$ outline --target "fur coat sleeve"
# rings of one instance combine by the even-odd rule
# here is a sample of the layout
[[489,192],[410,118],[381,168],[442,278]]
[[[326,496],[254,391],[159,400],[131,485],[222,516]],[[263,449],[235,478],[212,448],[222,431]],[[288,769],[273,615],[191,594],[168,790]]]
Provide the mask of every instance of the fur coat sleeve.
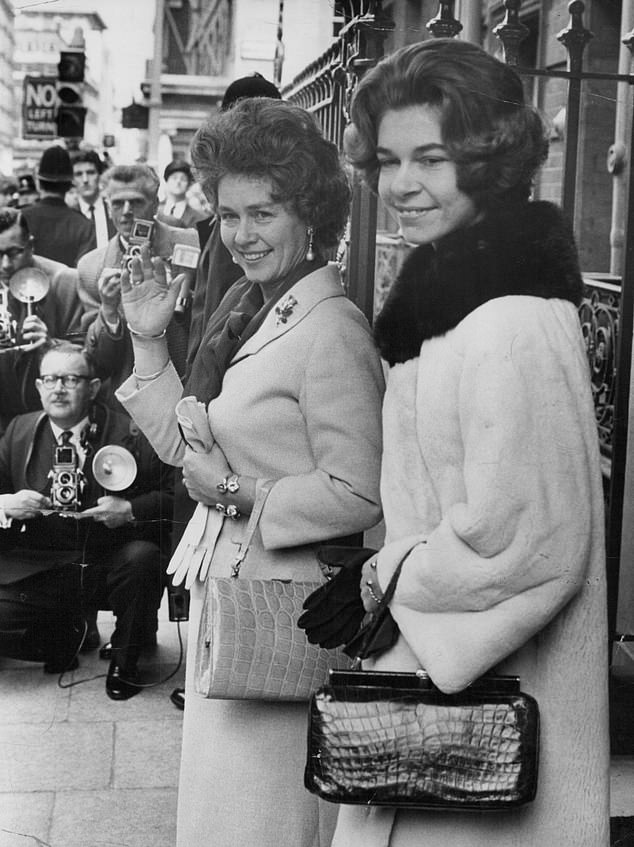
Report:
[[[583,348],[575,308],[571,303],[528,297],[502,297],[480,306],[446,335],[424,342],[420,358],[394,367],[390,373],[384,422],[386,445],[398,438],[399,417],[408,404],[407,394],[415,391],[416,443],[413,447],[403,438],[395,451],[413,449],[412,455],[383,463],[382,494],[388,527],[388,542],[379,555],[378,576],[384,588],[401,557],[406,556],[391,609],[402,634],[423,666],[443,691],[458,691],[519,648],[547,625],[584,585],[591,560],[602,544],[602,507],[597,440]],[[398,520],[400,494],[408,482],[397,469],[424,467],[421,478],[428,490],[411,495],[419,500],[418,518]]]

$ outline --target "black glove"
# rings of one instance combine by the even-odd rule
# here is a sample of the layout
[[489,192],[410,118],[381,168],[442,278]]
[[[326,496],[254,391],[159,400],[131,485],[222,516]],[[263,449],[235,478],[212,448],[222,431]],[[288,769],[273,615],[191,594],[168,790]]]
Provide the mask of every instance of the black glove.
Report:
[[323,546],[318,552],[318,557],[324,565],[342,568],[331,580],[312,593],[304,602],[303,607],[306,611],[299,617],[298,626],[306,631],[306,635],[309,642],[328,649],[347,643],[358,633],[366,613],[360,595],[361,572],[363,565],[376,551],[368,548],[334,547]]

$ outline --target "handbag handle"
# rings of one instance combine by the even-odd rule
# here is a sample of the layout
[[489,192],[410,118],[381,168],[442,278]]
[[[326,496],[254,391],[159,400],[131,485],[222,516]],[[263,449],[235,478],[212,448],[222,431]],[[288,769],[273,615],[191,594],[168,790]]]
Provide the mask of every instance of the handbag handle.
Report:
[[246,529],[244,537],[240,543],[239,549],[231,569],[231,577],[237,578],[242,564],[247,554],[250,545],[258,525],[263,508],[269,493],[276,480],[267,480],[258,487],[255,500]]

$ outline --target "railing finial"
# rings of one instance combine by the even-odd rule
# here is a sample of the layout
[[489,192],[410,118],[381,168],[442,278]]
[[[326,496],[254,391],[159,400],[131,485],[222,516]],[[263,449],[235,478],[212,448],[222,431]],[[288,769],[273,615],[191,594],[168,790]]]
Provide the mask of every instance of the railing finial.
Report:
[[505,0],[504,4],[505,10],[505,15],[504,20],[493,29],[493,32],[502,44],[504,55],[504,59],[507,64],[516,67],[519,63],[519,47],[522,41],[526,38],[530,31],[527,26],[521,22],[519,16],[521,0]]
[[430,32],[434,38],[441,38],[445,37],[452,38],[458,35],[463,28],[461,23],[454,17],[454,7],[455,3],[451,0],[439,0],[439,8],[436,16],[427,23],[426,27]]
[[557,38],[565,47],[568,52],[570,69],[574,71],[581,70],[583,53],[588,42],[594,37],[593,33],[584,26],[583,19],[583,13],[585,9],[585,4],[580,0],[573,0],[567,4],[570,17],[570,21],[567,27],[558,33]]

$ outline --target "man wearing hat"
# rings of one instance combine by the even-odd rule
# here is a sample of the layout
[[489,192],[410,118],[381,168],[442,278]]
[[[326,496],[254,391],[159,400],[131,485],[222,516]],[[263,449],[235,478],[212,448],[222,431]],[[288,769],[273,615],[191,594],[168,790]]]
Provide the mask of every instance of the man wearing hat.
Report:
[[17,174],[18,187],[17,192],[17,207],[21,209],[34,203],[39,199],[39,193],[33,175],[30,173]]
[[65,201],[65,195],[73,185],[73,171],[69,154],[65,149],[59,146],[46,148],[40,160],[37,174],[40,193],[40,199],[32,205],[25,208],[23,212],[33,239],[33,247],[36,254],[57,261],[74,268],[82,255],[97,246],[92,225],[79,211],[70,208]]
[[187,200],[187,192],[193,181],[193,177],[190,165],[185,160],[174,160],[165,167],[163,178],[165,183],[166,199],[159,206],[157,218],[169,224],[188,228],[195,226],[197,222],[205,219],[206,215],[199,212],[190,205]]

